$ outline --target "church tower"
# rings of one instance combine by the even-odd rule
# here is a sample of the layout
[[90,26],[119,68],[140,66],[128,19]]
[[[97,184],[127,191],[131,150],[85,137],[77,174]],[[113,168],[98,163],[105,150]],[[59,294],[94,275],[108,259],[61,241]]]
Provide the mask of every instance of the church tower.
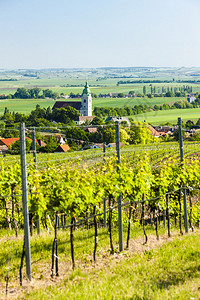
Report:
[[90,90],[87,81],[86,83],[82,93],[82,98],[80,112],[81,116],[92,116],[92,98]]

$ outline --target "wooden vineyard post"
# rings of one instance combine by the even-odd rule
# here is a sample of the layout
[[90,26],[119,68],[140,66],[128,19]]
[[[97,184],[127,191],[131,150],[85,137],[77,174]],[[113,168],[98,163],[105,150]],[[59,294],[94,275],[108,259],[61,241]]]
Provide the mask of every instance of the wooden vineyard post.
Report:
[[[184,212],[184,218],[185,232],[188,233],[188,218],[187,205],[186,190],[186,186],[184,183],[182,187],[183,192],[183,196]],[[181,118],[178,118],[179,134],[179,139],[180,153],[181,165],[183,166],[184,155],[183,150],[183,145],[182,128],[182,123]]]
[[[118,197],[118,221],[119,239],[119,250],[120,252],[123,251],[123,231],[122,214],[122,198],[121,193]],[[118,165],[119,165],[121,161],[120,154],[120,138],[119,125],[119,121],[115,122],[116,140],[116,149],[118,161],[117,160]],[[117,166],[118,170],[119,172],[119,168]]]
[[24,226],[24,234],[25,246],[26,266],[26,272],[27,276],[30,281],[32,280],[31,259],[30,239],[29,228],[29,219],[28,198],[28,193],[27,180],[26,159],[26,150],[25,129],[25,124],[21,122],[20,127],[20,147],[21,163],[21,167],[22,187],[22,198],[23,206]]

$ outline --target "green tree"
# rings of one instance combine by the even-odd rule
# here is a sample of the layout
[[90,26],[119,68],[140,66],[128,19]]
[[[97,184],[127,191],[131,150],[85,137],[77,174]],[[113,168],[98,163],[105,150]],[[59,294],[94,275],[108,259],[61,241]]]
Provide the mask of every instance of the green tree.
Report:
[[103,133],[102,131],[103,137],[103,141],[107,144],[115,142],[115,130],[114,126],[109,126],[105,128],[103,128]]
[[152,134],[151,136],[151,131],[149,130],[148,125],[147,123],[133,122],[131,125],[129,132],[130,138],[128,142],[131,144],[146,144],[152,141],[153,139]]
[[51,153],[55,152],[56,148],[57,150],[58,145],[57,141],[55,137],[56,136],[50,136],[49,138],[45,139],[46,145],[45,147],[41,147],[41,150],[42,152]]
[[52,119],[57,122],[65,123],[66,124],[70,122],[72,120],[77,120],[80,115],[79,111],[74,108],[70,106],[69,106],[65,108],[59,108],[54,110],[52,114]]
[[104,122],[100,117],[96,117],[92,120],[91,125],[100,125],[104,124]]
[[174,93],[171,91],[167,91],[169,92],[166,92],[165,96],[168,97],[174,97]]
[[[20,152],[20,140],[17,140],[16,142],[9,146],[9,151],[10,149],[11,153],[15,154],[19,154]],[[32,148],[32,140],[30,140],[26,138],[26,151],[29,152]]]
[[27,90],[24,88],[18,88],[14,95],[14,98],[25,99],[30,98],[30,94],[29,94],[28,90]]

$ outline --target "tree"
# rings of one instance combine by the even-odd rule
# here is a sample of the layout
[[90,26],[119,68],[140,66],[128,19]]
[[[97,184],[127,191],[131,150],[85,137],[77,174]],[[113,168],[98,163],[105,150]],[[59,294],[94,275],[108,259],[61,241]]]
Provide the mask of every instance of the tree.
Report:
[[110,127],[103,128],[102,131],[103,137],[103,141],[107,144],[115,142],[115,130],[114,126],[110,126]]
[[99,117],[96,116],[93,120],[92,119],[91,125],[100,125],[104,124],[103,120]]
[[41,90],[40,88],[33,88],[28,90],[29,93],[31,98],[38,98],[39,94]]
[[43,95],[48,98],[56,99],[58,97],[58,93],[54,92],[53,91],[49,89],[45,89],[44,91],[43,89]]
[[28,90],[27,90],[24,88],[18,88],[14,95],[14,98],[25,99],[31,98],[29,93]]
[[77,120],[80,115],[79,111],[74,108],[70,106],[69,106],[65,108],[59,108],[54,110],[52,114],[52,119],[57,122],[65,123],[66,124],[70,122],[72,120]]
[[199,128],[200,128],[200,119],[198,119],[196,123],[196,127]]
[[185,124],[187,129],[188,128],[191,129],[189,128],[194,128],[194,122],[192,120],[188,120]]
[[153,138],[149,129],[147,123],[133,122],[129,131],[130,139],[127,141],[131,144],[146,144],[152,141],[153,139]]
[[56,148],[57,150],[58,145],[57,141],[55,137],[56,136],[50,136],[49,138],[45,139],[46,145],[45,147],[41,147],[41,150],[42,152],[51,153],[55,152]]
[[200,132],[196,132],[190,139],[192,141],[200,141]]
[[128,144],[128,140],[130,139],[130,135],[128,133],[126,129],[120,128],[120,141],[123,143]]
[[124,93],[118,93],[118,97],[121,98],[123,98],[124,97]]
[[165,96],[168,97],[174,97],[174,93],[171,91],[167,91],[169,92],[166,92]]
[[[20,140],[17,140],[16,142],[9,146],[9,151],[10,149],[12,153],[15,154],[19,154],[20,152]],[[29,152],[32,148],[32,140],[30,140],[26,138],[26,151]]]
[[143,86],[143,95],[146,95],[146,86]]
[[71,145],[72,141],[75,140],[87,141],[89,140],[86,132],[80,128],[72,127],[68,127],[70,128],[67,128],[65,132],[67,140],[68,138],[69,140],[68,144]]
[[14,119],[11,113],[5,113],[3,117],[3,118],[7,124],[10,124],[14,122]]
[[[179,141],[179,129],[178,129],[174,131],[173,134],[173,138],[175,141]],[[183,139],[185,139],[186,135],[186,133],[187,132],[183,131],[182,132]]]

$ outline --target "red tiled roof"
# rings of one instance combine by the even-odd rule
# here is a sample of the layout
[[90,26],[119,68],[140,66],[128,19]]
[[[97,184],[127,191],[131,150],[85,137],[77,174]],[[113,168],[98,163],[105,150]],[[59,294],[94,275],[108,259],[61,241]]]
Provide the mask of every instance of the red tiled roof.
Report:
[[21,139],[19,138],[9,138],[5,139],[0,139],[0,143],[1,142],[8,147],[10,145],[11,145],[17,141]]
[[151,131],[151,135],[153,136],[157,136],[157,137],[164,134],[163,132],[159,132],[156,130],[151,126],[150,126],[147,128]]
[[65,152],[71,149],[70,148],[67,144],[63,144],[65,145],[59,145],[59,147],[54,151],[56,152],[60,152],[61,151]]
[[[11,145],[17,141],[21,139],[19,138],[8,138],[6,139],[0,139],[0,142],[7,146],[8,148],[10,144]],[[29,137],[28,137],[25,138],[29,140],[32,141]],[[36,143],[38,144],[37,140]]]

